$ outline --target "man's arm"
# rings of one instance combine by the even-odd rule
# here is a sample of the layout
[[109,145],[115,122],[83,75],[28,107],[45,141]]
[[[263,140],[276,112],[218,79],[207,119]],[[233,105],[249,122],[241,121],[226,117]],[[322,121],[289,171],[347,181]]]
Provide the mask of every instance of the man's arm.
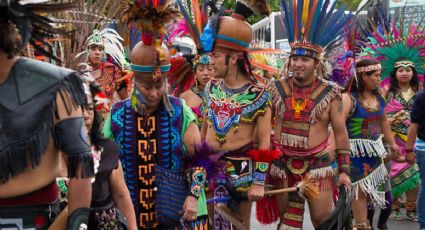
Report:
[[416,156],[413,149],[416,140],[418,127],[418,123],[411,123],[408,130],[407,136],[407,140],[405,148],[406,148],[406,161],[411,164],[415,163],[416,161]]
[[[72,218],[74,212],[80,211],[85,212],[81,215],[86,216],[88,210],[83,208],[89,208],[91,200],[92,190],[91,177],[85,178],[87,171],[92,171],[94,174],[94,169],[88,169],[84,167],[90,164],[89,159],[85,159],[89,162],[78,162],[77,166],[73,165],[75,168],[75,172],[70,172],[70,168],[69,166],[75,163],[73,158],[81,156],[82,157],[90,157],[92,168],[93,166],[92,157],[89,144],[83,142],[88,140],[87,131],[85,128],[81,106],[65,106],[65,100],[71,100],[69,93],[63,92],[61,93],[66,96],[62,97],[59,93],[56,98],[57,112],[57,119],[55,122],[55,128],[56,142],[62,142],[63,145],[58,146],[65,154],[65,160],[68,166],[68,174],[72,175],[69,181],[68,204],[69,218]],[[79,140],[76,142],[75,149],[84,150],[83,153],[72,152],[66,142],[68,142],[73,133],[81,134],[74,137]],[[72,121],[79,121],[80,126],[67,126],[66,123]],[[94,176],[90,172],[88,176]],[[86,140],[80,140],[86,138]],[[57,140],[62,139],[62,141]],[[67,224],[69,225],[71,221]]]
[[260,150],[267,150],[270,148],[270,144],[271,138],[270,140],[272,127],[271,123],[272,113],[272,112],[270,107],[268,107],[265,112],[263,116],[259,116],[257,119],[256,125],[257,129],[257,135],[258,145]]
[[346,120],[349,115],[351,108],[351,99],[348,94],[344,94],[342,99],[338,98],[334,100],[331,104],[330,113],[330,119],[333,132],[335,140],[335,146],[336,158],[338,162],[339,176],[338,181],[350,188],[351,182],[349,177],[350,157],[350,146],[349,141],[348,134],[345,123]]

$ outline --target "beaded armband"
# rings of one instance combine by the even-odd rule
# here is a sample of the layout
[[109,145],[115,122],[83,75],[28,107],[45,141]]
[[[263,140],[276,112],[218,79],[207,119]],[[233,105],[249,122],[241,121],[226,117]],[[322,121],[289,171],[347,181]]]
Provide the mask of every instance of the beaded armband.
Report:
[[255,165],[255,168],[252,176],[254,184],[265,185],[266,175],[267,171],[269,167],[269,163],[274,160],[278,158],[280,154],[280,152],[275,150],[259,150],[253,149],[248,152],[248,153],[251,157]]
[[269,165],[269,163],[261,162],[255,162],[255,169],[252,176],[253,182],[254,184],[265,185],[266,175]]
[[350,175],[350,158],[351,150],[347,149],[336,149],[337,158],[338,166],[338,170],[341,174],[341,172],[345,172],[348,175]]
[[187,175],[188,183],[189,181],[191,195],[198,199],[200,196],[205,185],[206,181],[206,170],[202,167],[193,167],[192,169],[188,170]]

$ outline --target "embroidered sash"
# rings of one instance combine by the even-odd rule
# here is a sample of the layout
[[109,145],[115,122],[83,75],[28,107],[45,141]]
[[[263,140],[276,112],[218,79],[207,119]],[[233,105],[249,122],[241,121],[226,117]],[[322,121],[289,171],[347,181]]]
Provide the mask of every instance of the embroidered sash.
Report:
[[[274,81],[269,85],[269,89],[272,95],[273,104],[275,105],[278,114],[282,119],[282,131],[280,143],[281,145],[291,147],[304,149],[308,147],[308,140],[310,128],[310,125],[314,123],[332,101],[337,98],[341,98],[340,88],[334,83],[318,78],[319,83],[311,92],[309,99],[305,108],[301,113],[300,119],[296,119],[294,116],[294,112],[291,105],[291,98],[292,92],[290,85],[294,79],[291,78],[287,78],[282,81]],[[305,95],[294,94],[295,100],[305,97]]]

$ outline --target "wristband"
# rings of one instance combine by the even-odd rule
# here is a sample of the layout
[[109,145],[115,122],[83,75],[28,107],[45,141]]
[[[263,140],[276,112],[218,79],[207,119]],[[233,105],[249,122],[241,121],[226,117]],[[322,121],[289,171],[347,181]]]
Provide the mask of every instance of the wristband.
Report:
[[350,175],[350,160],[351,150],[345,149],[336,149],[338,166],[338,170],[341,174],[341,172],[345,172],[348,175]]
[[206,180],[206,170],[202,167],[195,167],[188,171],[187,175],[188,181],[190,185],[190,189],[191,195],[198,199],[200,196],[205,184]]
[[254,172],[252,176],[253,182],[254,184],[265,185],[266,177],[266,173],[269,166],[269,164],[268,163],[260,162],[255,162],[255,168]]

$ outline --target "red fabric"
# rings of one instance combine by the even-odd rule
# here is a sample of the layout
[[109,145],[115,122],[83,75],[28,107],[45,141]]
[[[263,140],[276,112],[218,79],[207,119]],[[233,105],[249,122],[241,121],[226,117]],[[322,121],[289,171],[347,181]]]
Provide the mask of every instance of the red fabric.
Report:
[[256,216],[258,221],[262,224],[270,224],[275,222],[279,219],[280,215],[277,198],[276,196],[266,196],[256,202]]
[[58,195],[58,188],[56,182],[54,182],[49,185],[37,191],[35,191],[25,195],[9,198],[0,198],[0,206],[8,206],[29,205],[50,204],[54,202],[57,199]]
[[277,150],[263,150],[253,149],[249,151],[248,154],[252,159],[255,162],[260,162],[269,163],[274,160],[278,158],[280,156],[281,152]]

